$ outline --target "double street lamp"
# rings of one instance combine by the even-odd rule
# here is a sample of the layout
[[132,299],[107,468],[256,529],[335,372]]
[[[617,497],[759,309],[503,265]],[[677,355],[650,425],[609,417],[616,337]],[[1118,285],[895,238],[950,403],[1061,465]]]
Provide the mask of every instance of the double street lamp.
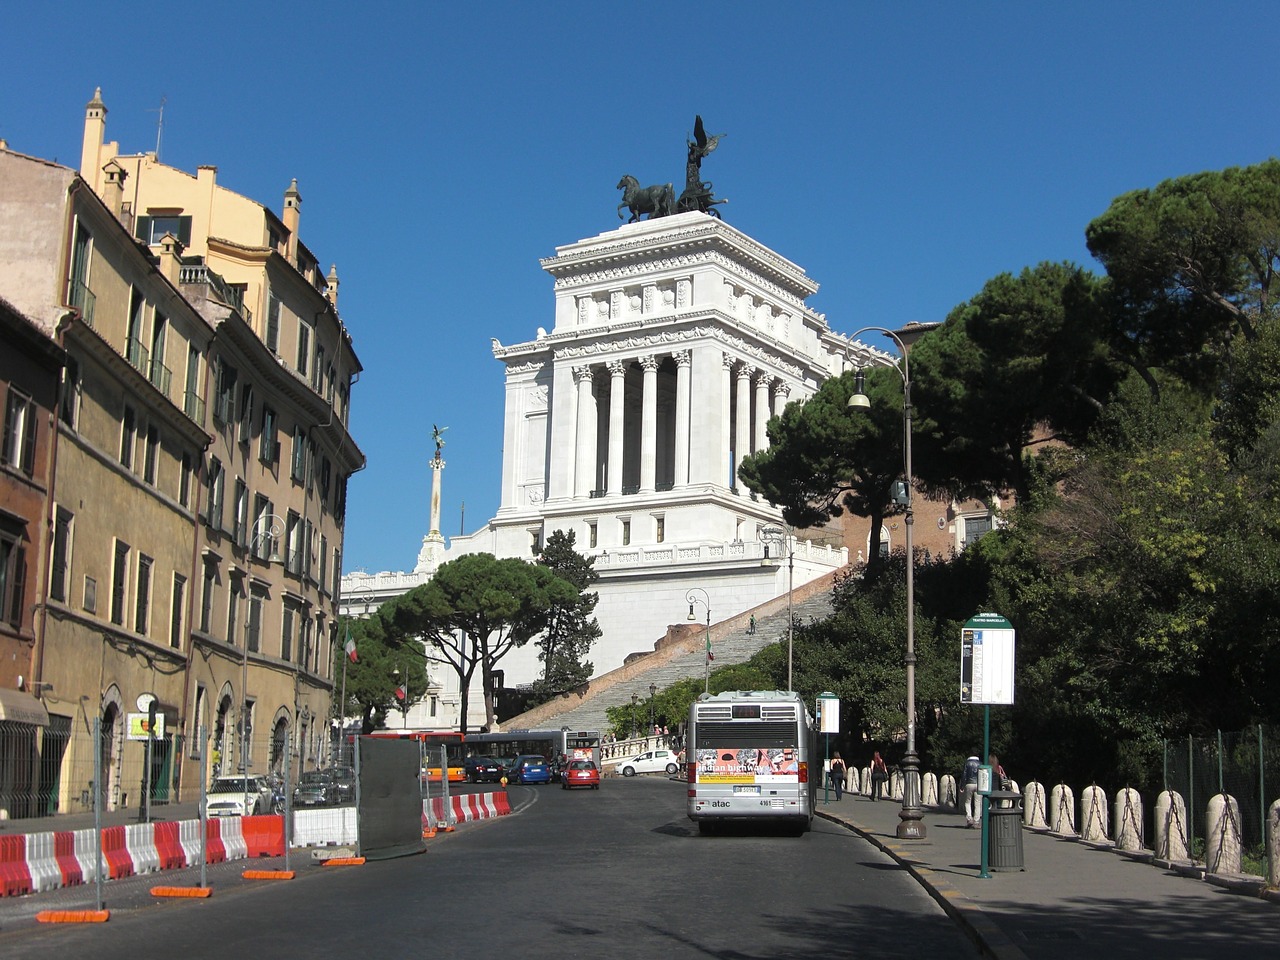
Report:
[[[694,607],[695,603],[701,603],[706,609],[706,648],[704,658],[704,693],[709,693],[709,665],[712,660],[710,638],[711,610],[709,599],[709,595],[705,589],[695,587],[689,590],[686,597],[686,601],[689,605],[688,621],[696,621]],[[701,593],[703,597],[696,597],[694,593]]]
[[[927,835],[920,798],[919,759],[916,750],[914,611],[914,594],[912,425],[911,381],[907,346],[897,334],[883,327],[869,326],[856,331],[849,339],[851,344],[859,334],[873,330],[891,338],[899,348],[902,360],[901,365],[893,364],[903,383],[904,465],[906,482],[898,489],[896,498],[905,508],[906,592],[906,751],[903,758],[904,790],[896,836],[900,839],[924,839]],[[871,403],[864,392],[864,373],[860,363],[856,373],[855,392],[847,402],[850,409],[869,408]],[[878,531],[871,531],[876,534],[875,543],[879,542]]]
[[[785,528],[775,527],[768,527],[761,531],[761,538],[766,544],[775,543],[781,548],[786,546],[788,559],[788,625],[787,636],[788,661],[787,692],[793,691],[793,610],[794,543],[794,530],[788,523]],[[767,545],[765,561],[769,561]]]

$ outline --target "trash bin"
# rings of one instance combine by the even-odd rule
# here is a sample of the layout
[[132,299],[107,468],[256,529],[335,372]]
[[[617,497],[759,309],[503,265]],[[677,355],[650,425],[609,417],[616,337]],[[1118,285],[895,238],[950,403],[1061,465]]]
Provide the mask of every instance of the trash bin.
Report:
[[989,794],[988,819],[988,867],[994,871],[1024,871],[1022,833],[1023,808],[1021,794],[1011,791],[994,791]]

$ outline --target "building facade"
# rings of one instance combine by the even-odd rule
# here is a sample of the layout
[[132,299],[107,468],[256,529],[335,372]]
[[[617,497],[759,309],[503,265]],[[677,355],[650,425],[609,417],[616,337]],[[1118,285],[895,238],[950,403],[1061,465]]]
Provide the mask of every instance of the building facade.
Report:
[[[304,766],[322,762],[329,752],[336,608],[347,478],[364,460],[346,428],[351,386],[361,369],[336,308],[336,271],[325,277],[297,237],[300,199],[295,183],[285,192],[283,216],[219,186],[212,166],[191,175],[159,163],[153,155],[124,156],[104,140],[106,107],[97,93],[87,107],[80,171],[0,149],[0,289],[64,354],[44,525],[46,536],[27,686],[49,713],[40,738],[40,802],[48,812],[81,809],[98,797],[108,808],[169,799],[210,771],[264,773],[280,769],[287,754]],[[139,712],[150,702],[158,719],[147,751],[135,746]],[[77,735],[101,725],[101,758],[83,755],[93,742]]]

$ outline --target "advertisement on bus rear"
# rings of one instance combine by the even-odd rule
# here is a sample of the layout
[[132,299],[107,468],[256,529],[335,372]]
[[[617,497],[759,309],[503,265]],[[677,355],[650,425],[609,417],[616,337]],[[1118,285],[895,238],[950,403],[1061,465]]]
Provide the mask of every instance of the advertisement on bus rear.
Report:
[[697,779],[700,783],[749,784],[798,782],[799,775],[798,759],[794,748],[742,749],[707,749],[699,748],[696,755]]

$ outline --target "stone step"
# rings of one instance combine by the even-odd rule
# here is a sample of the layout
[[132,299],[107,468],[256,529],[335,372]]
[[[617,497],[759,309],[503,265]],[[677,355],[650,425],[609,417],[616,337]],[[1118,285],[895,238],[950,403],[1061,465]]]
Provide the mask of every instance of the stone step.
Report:
[[[705,649],[700,647],[694,651],[664,662],[621,682],[545,721],[547,727],[568,726],[573,729],[605,731],[609,726],[605,711],[608,707],[629,705],[633,693],[637,695],[637,718],[643,726],[649,719],[643,708],[649,698],[649,687],[652,683],[660,690],[686,678],[704,677]],[[785,640],[787,632],[787,612],[784,608],[780,613],[758,619],[754,634],[742,630],[713,642],[713,668],[745,662],[770,644]],[[829,616],[832,610],[830,593],[825,593],[793,605],[792,612],[796,622],[801,624]]]

